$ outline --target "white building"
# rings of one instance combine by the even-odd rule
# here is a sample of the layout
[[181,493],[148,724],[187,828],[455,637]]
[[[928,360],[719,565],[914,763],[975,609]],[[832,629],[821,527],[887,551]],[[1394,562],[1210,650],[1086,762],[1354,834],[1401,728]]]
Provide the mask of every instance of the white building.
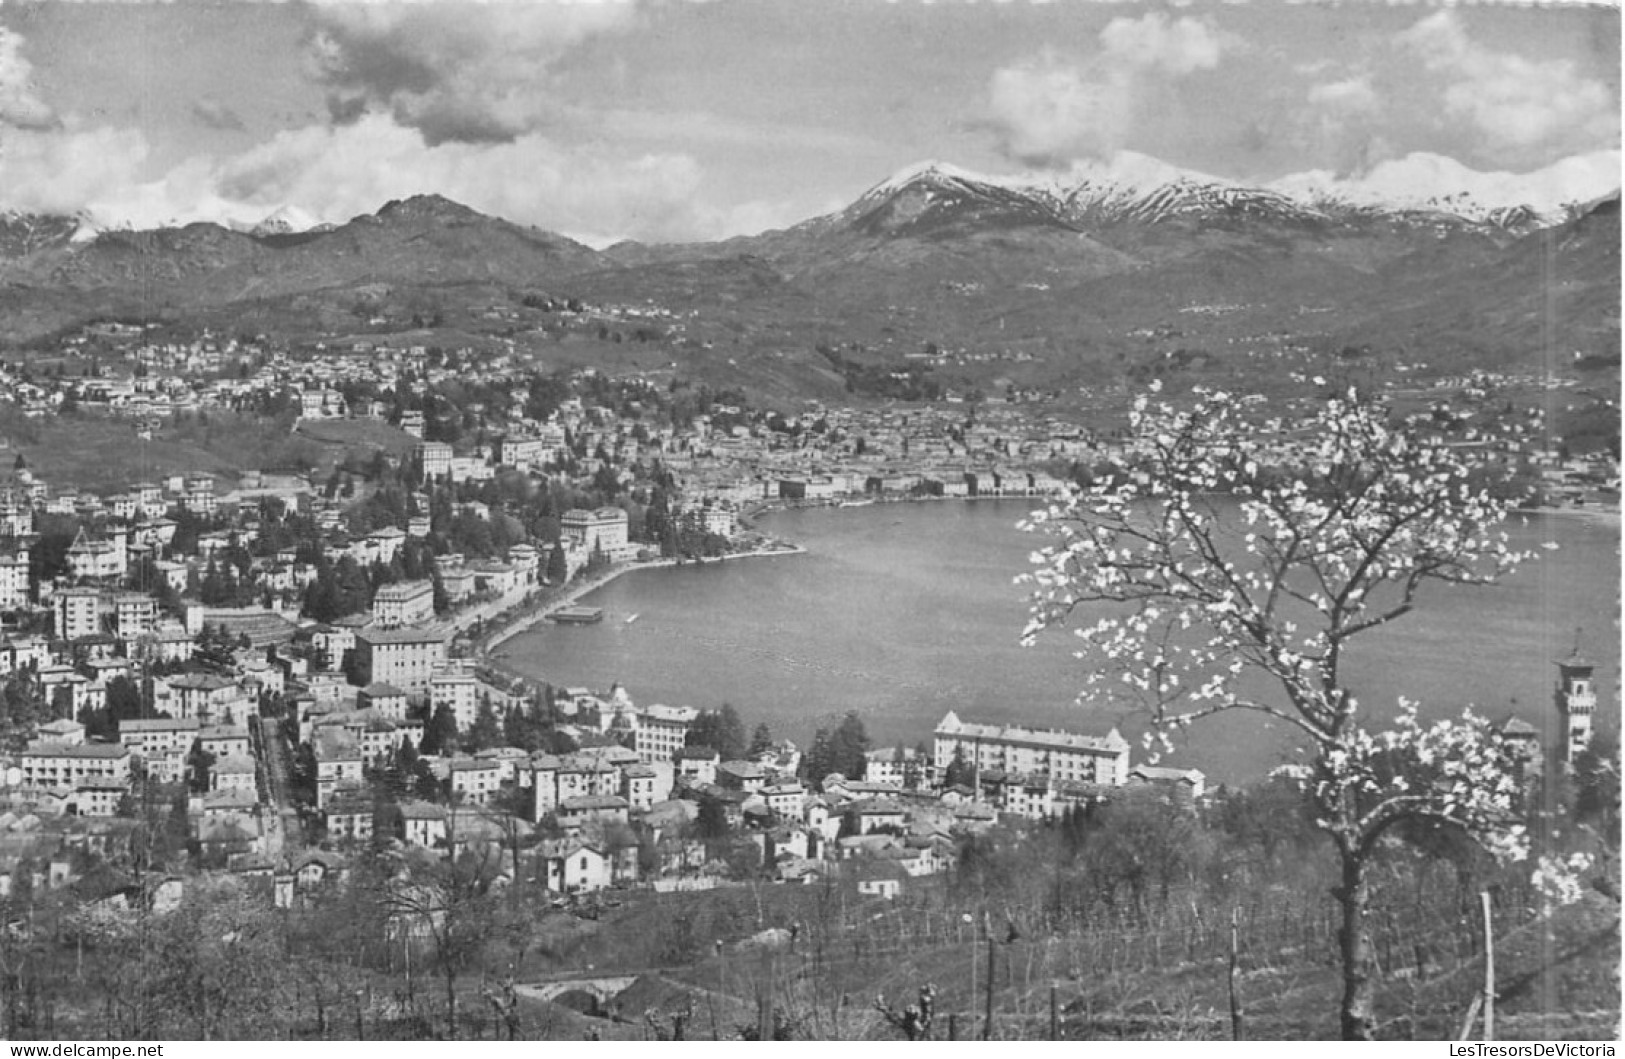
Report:
[[561,520],[561,536],[589,554],[600,550],[610,561],[621,561],[636,557],[637,547],[629,543],[628,516],[624,510],[614,507],[605,507],[592,511],[573,509],[566,511]]
[[395,582],[380,586],[375,593],[372,606],[373,623],[377,628],[390,629],[419,624],[431,620],[434,615],[433,583],[428,580]]
[[676,752],[684,746],[689,728],[698,717],[699,711],[694,707],[653,704],[637,715],[634,749],[644,762],[671,762]]
[[19,760],[24,785],[36,788],[66,786],[75,787],[87,782],[110,782],[128,786],[131,775],[131,752],[126,746],[114,744],[92,744],[73,746],[54,744],[37,744],[23,751]]
[[56,592],[51,600],[54,619],[53,631],[58,639],[73,640],[100,632],[100,592],[92,588],[68,588]]
[[449,708],[456,719],[459,731],[466,734],[474,723],[477,715],[479,683],[473,674],[460,668],[443,670],[434,674],[429,681],[429,697],[431,716],[443,705]]
[[1128,781],[1129,746],[1114,726],[1105,736],[1093,736],[1064,731],[963,722],[951,710],[935,729],[933,761],[939,775],[952,764],[957,754],[970,768],[1043,776],[1054,782],[1072,782],[1119,786]]
[[114,533],[108,539],[92,540],[82,527],[67,554],[67,562],[70,576],[78,580],[102,580],[124,577],[128,570],[128,556],[127,541],[124,533]]
[[453,454],[452,446],[443,442],[425,441],[417,446],[417,454],[421,463],[423,475],[426,480],[450,476]]
[[503,772],[502,762],[471,757],[454,759],[449,766],[450,787],[454,797],[459,797],[467,803],[485,805],[500,791]]
[[369,627],[357,631],[354,657],[359,683],[363,686],[377,682],[388,683],[411,694],[427,693],[430,680],[436,671],[446,661],[448,634],[432,629],[411,629],[383,630]]
[[29,557],[25,551],[15,556],[0,557],[0,610],[12,610],[26,606],[29,600],[30,586]]
[[176,719],[160,718],[155,719],[134,719],[119,721],[118,728],[120,742],[134,754],[145,759],[176,752],[185,755],[197,739],[202,724],[195,718]]

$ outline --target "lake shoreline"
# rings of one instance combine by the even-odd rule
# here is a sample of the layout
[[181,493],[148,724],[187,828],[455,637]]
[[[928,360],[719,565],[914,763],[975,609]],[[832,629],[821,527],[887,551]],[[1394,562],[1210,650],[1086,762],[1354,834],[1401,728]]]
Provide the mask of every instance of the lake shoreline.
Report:
[[756,549],[698,560],[670,558],[617,564],[577,582],[568,583],[561,592],[527,608],[486,639],[478,654],[488,658],[501,646],[519,634],[530,630],[560,610],[577,604],[586,596],[603,588],[625,575],[642,570],[660,569],[692,565],[706,565],[740,559],[805,554],[807,550],[798,545],[782,543],[771,548]]
[[[855,501],[847,499],[789,501],[778,499],[758,501],[748,505],[740,512],[740,525],[752,529],[757,518],[783,512],[832,509],[861,509],[873,506],[902,504],[907,505],[946,502],[1030,502],[1035,509],[1066,498],[1049,495],[1005,495],[929,496],[878,496]],[[1618,507],[1582,506],[1509,507],[1507,515],[1539,515],[1581,519],[1605,525],[1620,526],[1622,510]]]
[[849,499],[800,501],[766,500],[747,505],[739,514],[740,525],[755,529],[754,520],[762,516],[795,511],[857,509],[888,505],[908,505],[953,502],[974,503],[1007,503],[1030,502],[1040,507],[1047,503],[1061,498],[1053,496],[981,495],[974,496],[883,496],[854,501]]
[[[623,581],[592,597],[595,580],[570,586],[575,597],[607,611],[603,625],[578,630],[541,632],[508,641],[504,663],[533,680],[596,686],[619,682],[638,700],[712,707],[728,701],[781,736],[803,743],[822,711],[857,709],[878,745],[911,745],[928,734],[948,709],[988,723],[1070,728],[1109,717],[1136,741],[1142,717],[1106,700],[1081,711],[1075,700],[1083,673],[1063,636],[1026,650],[1015,645],[1029,613],[1010,577],[1026,568],[1033,538],[1013,528],[1031,498],[988,498],[996,502],[941,506],[904,503],[846,510],[827,503],[793,508],[758,521],[765,536],[802,545],[811,560],[729,568],[709,576],[661,575]],[[1372,718],[1386,719],[1399,695],[1422,701],[1428,720],[1455,717],[1467,703],[1498,717],[1509,712],[1542,730],[1552,723],[1550,658],[1573,643],[1575,627],[1585,627],[1584,646],[1599,662],[1599,686],[1614,687],[1618,646],[1608,644],[1617,618],[1618,533],[1596,512],[1559,511],[1549,520],[1532,511],[1504,523],[1514,548],[1542,554],[1495,589],[1431,592],[1414,619],[1373,635],[1350,660],[1349,678],[1370,704]],[[1290,733],[1232,714],[1204,726],[1171,762],[1204,770],[1213,782],[1242,783],[1265,774],[1291,753]],[[1559,551],[1540,551],[1546,541],[1560,542]],[[1618,717],[1611,694],[1605,716]]]

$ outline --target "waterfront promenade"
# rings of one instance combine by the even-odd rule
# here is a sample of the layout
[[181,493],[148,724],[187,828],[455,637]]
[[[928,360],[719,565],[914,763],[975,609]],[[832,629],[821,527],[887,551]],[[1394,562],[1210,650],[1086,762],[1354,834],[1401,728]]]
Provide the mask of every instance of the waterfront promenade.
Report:
[[508,640],[545,620],[561,609],[579,604],[582,599],[625,574],[643,570],[694,564],[704,565],[747,558],[801,554],[805,550],[798,546],[780,542],[769,546],[700,560],[665,558],[614,564],[561,585],[545,588],[505,620],[499,619],[498,627],[485,633],[474,646],[475,656],[488,656]]

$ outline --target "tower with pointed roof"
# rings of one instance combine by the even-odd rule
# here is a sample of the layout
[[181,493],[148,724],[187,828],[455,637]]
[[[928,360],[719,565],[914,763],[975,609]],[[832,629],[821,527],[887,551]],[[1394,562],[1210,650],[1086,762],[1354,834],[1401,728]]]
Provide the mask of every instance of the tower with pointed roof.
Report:
[[1578,633],[1575,646],[1568,657],[1557,660],[1559,680],[1556,692],[1556,706],[1564,720],[1563,762],[1571,766],[1576,757],[1591,744],[1593,733],[1593,725],[1597,702],[1593,676],[1595,666],[1580,653]]

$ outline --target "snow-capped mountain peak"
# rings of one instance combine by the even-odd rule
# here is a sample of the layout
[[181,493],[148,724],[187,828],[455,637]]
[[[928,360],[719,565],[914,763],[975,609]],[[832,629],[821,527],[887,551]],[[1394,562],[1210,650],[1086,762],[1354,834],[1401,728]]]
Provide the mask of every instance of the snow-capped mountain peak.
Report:
[[1383,162],[1357,177],[1341,178],[1325,170],[1308,171],[1281,178],[1269,185],[1284,194],[1331,208],[1342,207],[1368,211],[1440,213],[1475,222],[1502,226],[1519,223],[1552,224],[1563,220],[1572,206],[1601,198],[1619,187],[1621,155],[1616,149],[1568,158],[1539,170],[1523,173],[1474,171],[1453,158],[1422,152]]
[[904,167],[865,193],[863,199],[882,199],[915,186],[926,185],[960,184],[1029,193],[1042,185],[1042,179],[1029,174],[993,175],[973,171],[954,165],[934,160],[927,160]]
[[839,214],[809,222],[812,229],[834,224],[852,227],[871,234],[917,232],[949,225],[996,226],[1065,226],[1066,222],[1056,212],[1054,195],[1039,181],[1025,175],[993,176],[930,160],[905,167],[870,189]]
[[1137,221],[1151,223],[1187,217],[1255,216],[1294,221],[1321,220],[1321,213],[1279,193],[1172,165],[1152,157],[1132,152],[1118,152],[1109,160],[1075,164],[1061,183],[1068,188],[1063,199],[1067,214],[1077,222]]
[[318,218],[302,208],[291,204],[282,206],[267,215],[252,227],[251,234],[258,235],[277,235],[304,232],[320,226]]
[[74,224],[73,218],[9,210],[0,212],[0,256],[13,257],[23,256],[35,251],[62,244],[71,236]]
[[106,224],[94,211],[87,208],[77,211],[74,216],[76,228],[71,237],[71,244],[86,244],[94,241],[102,232],[115,229],[120,226]]
[[1478,172],[1451,158],[1420,153],[1386,162],[1355,178],[1343,178],[1322,170],[1294,174],[1265,183],[1251,184],[1182,168],[1147,155],[1124,151],[1105,159],[1080,161],[1064,172],[988,175],[934,160],[905,167],[864,194],[842,216],[894,231],[900,222],[915,226],[953,212],[968,218],[996,212],[1001,220],[1078,227],[1127,223],[1260,220],[1296,225],[1362,221],[1378,217],[1399,223],[1454,223],[1520,230],[1559,223],[1574,204],[1593,201],[1619,188],[1619,151],[1574,157],[1530,173]]
[[[1078,162],[1065,172],[1027,173],[991,176],[935,161],[908,166],[865,193],[847,214],[867,216],[887,202],[916,219],[934,209],[998,206],[1002,216],[1070,227],[1129,222],[1156,223],[1186,217],[1196,218],[1247,215],[1297,221],[1321,218],[1319,213],[1281,194],[1178,167],[1146,155],[1121,151],[1109,159]],[[912,197],[906,208],[895,205],[900,196]]]

